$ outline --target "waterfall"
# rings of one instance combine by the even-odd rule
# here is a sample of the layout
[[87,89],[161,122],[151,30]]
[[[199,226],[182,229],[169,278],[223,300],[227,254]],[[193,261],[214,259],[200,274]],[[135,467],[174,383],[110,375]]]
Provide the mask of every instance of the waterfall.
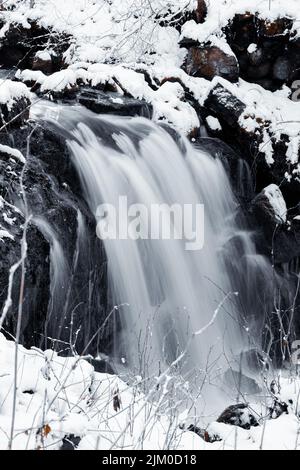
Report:
[[79,106],[66,106],[52,107],[48,104],[35,106],[35,118],[46,120],[66,136],[74,164],[80,177],[86,200],[98,223],[97,212],[99,205],[108,204],[116,209],[116,215],[125,225],[131,222],[129,213],[119,213],[120,198],[126,197],[129,205],[139,204],[149,214],[153,205],[172,207],[175,203],[181,207],[204,205],[204,245],[202,249],[189,252],[185,239],[120,239],[103,241],[108,261],[109,287],[115,309],[122,327],[115,340],[115,355],[139,375],[155,374],[171,366],[191,377],[196,372],[228,365],[228,361],[250,345],[259,345],[259,339],[250,335],[264,301],[261,286],[270,276],[270,267],[264,258],[256,254],[251,235],[237,221],[238,204],[234,196],[225,169],[220,161],[194,146],[184,137],[179,138],[163,127],[141,117],[131,118],[104,116],[97,116]]
[[47,346],[47,337],[53,342],[60,341],[63,328],[65,324],[65,316],[64,314],[68,287],[67,283],[69,278],[69,267],[64,252],[63,248],[60,243],[58,236],[51,225],[43,217],[35,217],[34,222],[44,236],[48,241],[50,245],[50,277],[51,281],[50,290],[50,300],[44,330],[44,337],[42,340],[43,346]]

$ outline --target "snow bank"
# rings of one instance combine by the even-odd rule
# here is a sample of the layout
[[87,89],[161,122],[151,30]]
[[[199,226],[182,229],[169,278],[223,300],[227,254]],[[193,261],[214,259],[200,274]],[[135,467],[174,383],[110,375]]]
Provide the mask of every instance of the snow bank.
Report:
[[[172,412],[165,407],[165,413],[161,411],[166,387],[162,386],[161,396],[158,401],[150,400],[151,390],[146,396],[140,389],[140,378],[136,380],[136,385],[129,386],[119,378],[112,375],[97,373],[87,361],[79,357],[62,358],[50,350],[43,352],[35,348],[28,350],[19,345],[18,354],[16,389],[14,371],[15,343],[7,340],[0,333],[0,449],[7,449],[11,430],[14,393],[16,393],[15,423],[13,435],[13,449],[35,449],[44,448],[50,450],[60,449],[64,436],[74,435],[80,438],[78,449],[149,449],[153,450],[168,449],[204,450],[241,449],[291,449],[300,448],[297,438],[300,428],[299,413],[300,379],[281,379],[281,396],[289,405],[288,413],[276,419],[263,421],[261,426],[246,431],[237,427],[219,423],[211,423],[207,429],[210,435],[218,435],[221,442],[207,443],[194,433],[182,429],[183,425],[188,425],[187,411],[178,412],[175,407]],[[166,383],[171,379],[166,376]]]
[[[161,415],[158,404],[148,401],[144,394],[140,392],[139,387],[130,387],[116,376],[97,373],[88,362],[78,357],[63,358],[51,351],[42,351],[35,349],[27,350],[19,345],[18,352],[16,403],[16,417],[13,444],[13,449],[57,449],[61,447],[64,436],[72,434],[81,438],[79,449],[97,449],[144,448],[153,449],[176,448],[195,449],[201,445],[201,438],[192,433],[180,431],[178,421]],[[7,449],[11,426],[15,385],[14,378],[14,365],[15,343],[8,341],[0,333],[0,449]]]

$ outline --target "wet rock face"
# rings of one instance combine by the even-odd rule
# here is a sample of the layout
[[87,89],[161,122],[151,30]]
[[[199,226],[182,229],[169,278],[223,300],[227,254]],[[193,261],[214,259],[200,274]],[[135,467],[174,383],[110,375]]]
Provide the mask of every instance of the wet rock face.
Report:
[[[260,192],[267,184],[274,183],[280,186],[290,206],[298,203],[300,192],[300,183],[298,178],[293,178],[290,182],[285,177],[286,173],[291,174],[297,171],[297,163],[292,163],[287,161],[287,150],[290,143],[290,138],[282,132],[280,140],[276,139],[274,134],[270,130],[270,122],[262,119],[258,116],[252,115],[245,113],[247,105],[231,92],[230,88],[226,86],[226,81],[215,85],[210,91],[204,104],[204,110],[212,115],[220,121],[222,131],[218,136],[234,149],[250,166],[256,184],[257,192]],[[272,154],[273,162],[270,166],[266,160],[266,155],[264,152],[266,140],[272,147]],[[253,129],[247,129],[247,119],[251,119],[253,125]]]
[[[18,160],[6,153],[0,153],[0,221],[1,229],[8,233],[10,237],[6,236],[0,238],[0,306],[1,312],[8,298],[9,273],[12,266],[19,262],[21,255],[21,244],[25,219],[22,211],[15,206],[20,196],[19,179],[23,166]],[[39,231],[33,224],[29,224],[26,236],[28,247],[25,265],[26,273],[24,294],[23,313],[21,331],[21,341],[27,344],[36,344],[41,339],[35,336],[37,332],[42,332],[49,298],[49,284],[50,280],[49,271],[49,245]],[[4,325],[5,329],[13,334],[16,330],[18,306],[20,292],[21,272],[19,268],[15,274],[12,286],[12,304],[8,312]],[[15,193],[16,186],[19,190]]]
[[216,76],[219,76],[224,78],[231,82],[236,82],[239,78],[239,65],[234,55],[228,55],[218,47],[209,44],[200,46],[189,48],[184,68],[187,73],[195,77],[200,77],[211,80]]
[[[100,343],[108,353],[111,335],[109,324],[104,331],[100,328],[106,317],[107,289],[106,257],[102,243],[96,236],[95,221],[82,197],[81,188],[72,166],[63,138],[59,138],[49,131],[38,127],[32,134],[30,141],[30,150],[23,175],[23,181],[28,205],[33,217],[28,229],[28,255],[26,261],[25,294],[23,308],[24,315],[21,331],[21,342],[25,345],[61,349],[61,343],[55,343],[46,337],[54,337],[69,344],[73,340],[75,350],[81,352],[90,341],[88,350],[92,354],[97,354]],[[20,243],[23,233],[22,227],[24,218],[17,208],[12,214],[5,209],[9,219],[15,218],[15,224],[8,228],[14,239],[5,239],[6,244],[0,242],[1,258],[0,271],[1,287],[0,306],[1,312],[7,296],[7,282],[9,269],[20,258]],[[0,159],[1,170],[0,193],[5,199],[5,205],[23,208],[20,186],[20,177],[24,164],[5,154]],[[67,270],[61,286],[62,298],[60,302],[52,298],[51,283],[53,269],[51,253],[53,241],[43,229],[39,221],[46,221],[60,246],[65,259]],[[0,135],[2,145],[11,145],[25,152],[27,137],[32,130],[29,126]],[[13,291],[13,304],[8,313],[5,326],[10,333],[15,334],[21,272],[17,271]],[[59,336],[52,328],[52,324],[63,325]],[[46,327],[49,317],[50,306],[52,311],[50,326]],[[65,353],[70,352],[66,345]],[[97,310],[97,315],[92,314]],[[94,340],[90,342],[94,334]]]

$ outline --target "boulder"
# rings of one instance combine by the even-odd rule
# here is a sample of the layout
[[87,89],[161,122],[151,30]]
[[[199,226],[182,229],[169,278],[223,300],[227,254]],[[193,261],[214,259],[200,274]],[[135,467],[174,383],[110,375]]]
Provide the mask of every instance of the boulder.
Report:
[[235,405],[229,406],[220,416],[217,420],[217,422],[240,427],[248,430],[252,427],[256,427],[259,426],[258,420],[256,418],[253,413],[249,408],[248,404],[241,403]]
[[262,226],[267,225],[271,231],[275,229],[278,225],[285,224],[287,220],[287,207],[280,188],[276,185],[272,184],[262,190],[262,192],[258,194],[252,202],[252,210],[255,214],[256,218]]
[[204,104],[205,108],[213,113],[213,115],[231,127],[236,127],[238,123],[240,117],[246,109],[246,105],[238,98],[227,88],[221,83],[217,83],[210,91]]
[[[225,78],[231,82],[237,82],[239,78],[239,66],[236,57],[232,54],[230,55],[218,47],[209,43],[195,47],[190,47],[185,61],[184,68],[187,74],[196,77],[200,77],[211,80],[216,76],[219,76]],[[186,42],[181,44],[186,46]]]

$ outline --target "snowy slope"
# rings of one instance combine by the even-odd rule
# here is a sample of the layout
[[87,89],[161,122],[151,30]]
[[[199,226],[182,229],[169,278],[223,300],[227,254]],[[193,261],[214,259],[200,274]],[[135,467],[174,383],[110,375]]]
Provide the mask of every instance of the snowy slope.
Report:
[[[168,377],[161,384],[161,395],[157,401],[151,401],[152,391],[146,397],[141,391],[141,379],[137,378],[136,385],[129,386],[117,377],[112,375],[97,373],[87,361],[79,357],[62,358],[52,351],[43,352],[37,349],[27,350],[20,346],[18,348],[16,389],[15,385],[15,343],[7,340],[0,333],[0,449],[7,449],[12,434],[13,436],[12,448],[17,449],[34,449],[43,448],[51,450],[59,449],[65,436],[74,435],[80,438],[79,449],[187,449],[192,450],[253,449],[300,449],[299,435],[300,427],[299,411],[300,381],[282,379],[281,399],[289,403],[289,412],[276,419],[263,420],[260,426],[247,430],[220,423],[211,423],[206,430],[211,435],[216,435],[221,440],[211,444],[206,442],[196,434],[182,429],[184,425],[188,425],[187,412],[176,412],[176,406],[162,414],[161,410],[166,400]],[[12,433],[12,418],[15,407],[15,420]],[[14,396],[17,401],[14,408]]]

